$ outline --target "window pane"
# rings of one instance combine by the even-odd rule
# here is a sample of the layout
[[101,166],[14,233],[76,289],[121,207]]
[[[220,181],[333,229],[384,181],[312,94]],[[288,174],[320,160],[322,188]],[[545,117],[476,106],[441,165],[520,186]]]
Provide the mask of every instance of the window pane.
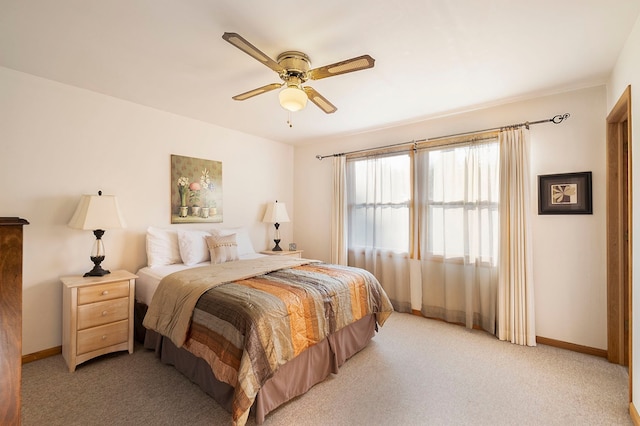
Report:
[[464,238],[465,232],[463,220],[463,208],[448,208],[444,210],[443,220],[444,236],[444,253],[445,258],[459,258],[464,257],[465,249]]
[[347,200],[349,208],[349,247],[361,246],[405,252],[409,250],[409,223],[410,215],[409,211],[411,195],[410,159],[408,154],[351,160],[347,164],[347,173],[348,189]]
[[444,227],[435,225],[444,223],[444,209],[440,206],[429,205],[428,208],[427,218],[428,216],[428,239],[427,241],[428,253],[436,255],[444,255]]

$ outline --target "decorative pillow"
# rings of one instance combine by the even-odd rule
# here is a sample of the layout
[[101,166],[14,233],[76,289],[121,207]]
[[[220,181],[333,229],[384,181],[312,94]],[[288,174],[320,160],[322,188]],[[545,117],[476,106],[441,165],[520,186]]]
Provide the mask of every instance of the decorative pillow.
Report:
[[228,229],[215,229],[211,230],[211,234],[215,236],[224,236],[232,234],[236,234],[236,238],[237,246],[238,256],[242,256],[255,253],[247,228],[230,228]]
[[209,233],[204,231],[194,230],[179,230],[177,232],[180,256],[184,264],[189,266],[210,260],[210,254],[205,237],[212,235]]
[[229,234],[231,235],[219,236],[209,236],[205,238],[210,252],[211,263],[215,264],[238,260],[238,253],[236,239],[236,234]]
[[147,259],[149,267],[168,265],[182,262],[179,249],[177,232],[173,230],[150,227],[147,229],[146,242]]

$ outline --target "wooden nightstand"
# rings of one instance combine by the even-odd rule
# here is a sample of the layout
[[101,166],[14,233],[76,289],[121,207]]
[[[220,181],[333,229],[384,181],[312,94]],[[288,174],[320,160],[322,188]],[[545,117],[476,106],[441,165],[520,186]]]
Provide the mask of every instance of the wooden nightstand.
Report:
[[287,251],[288,250],[279,251],[265,250],[267,251],[262,251],[259,253],[268,255],[285,256],[297,258],[302,258],[302,256],[303,250]]
[[123,270],[118,270],[101,277],[66,276],[61,278],[63,285],[63,331],[62,354],[71,372],[75,371],[77,365],[97,356],[113,352],[126,350],[133,354],[134,341],[133,337],[134,319],[135,280],[138,276]]

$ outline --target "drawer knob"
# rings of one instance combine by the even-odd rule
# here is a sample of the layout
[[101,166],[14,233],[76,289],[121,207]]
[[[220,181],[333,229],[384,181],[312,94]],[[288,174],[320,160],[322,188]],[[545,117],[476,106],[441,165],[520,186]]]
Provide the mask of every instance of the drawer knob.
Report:
[[104,290],[102,293],[102,295],[108,295],[109,291],[108,293],[108,290]]
[[106,316],[108,313],[106,310],[104,311],[102,311],[102,316]]
[[108,335],[103,335],[102,338],[102,340],[106,340],[107,336]]

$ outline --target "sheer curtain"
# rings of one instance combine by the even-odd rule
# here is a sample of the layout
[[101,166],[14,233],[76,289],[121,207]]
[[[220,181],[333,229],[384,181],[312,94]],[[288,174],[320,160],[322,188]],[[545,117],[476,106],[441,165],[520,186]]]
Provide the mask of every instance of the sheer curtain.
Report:
[[417,147],[412,152],[377,154],[368,157],[337,159],[334,163],[334,184],[332,260],[339,262],[346,254],[348,264],[368,270],[378,278],[398,312],[412,312],[412,288],[415,305],[419,304],[424,316],[484,329],[504,340],[523,345],[535,345],[535,329],[533,295],[528,144],[528,129],[518,128],[503,131],[483,140],[436,147]]
[[404,154],[352,159],[348,159],[346,172],[347,180],[348,220],[348,264],[368,270],[376,276],[390,298],[395,310],[402,312],[411,312],[411,292],[409,278],[409,257],[411,190],[411,169],[410,154]]
[[489,142],[480,142],[462,146],[458,145],[421,150],[416,154],[415,167],[415,194],[417,214],[416,221],[418,239],[416,256],[420,259],[422,292],[421,312],[425,316],[463,324],[470,328],[476,326],[495,334],[498,279],[498,232],[499,228],[498,211],[499,191],[498,182],[499,152],[497,140]]
[[501,195],[500,215],[501,219],[499,291],[498,296],[499,312],[497,338],[521,345],[536,346],[535,334],[534,301],[532,267],[532,254],[530,220],[531,213],[530,204],[529,163],[529,130],[521,127],[501,131],[499,135],[500,149],[500,181]]

